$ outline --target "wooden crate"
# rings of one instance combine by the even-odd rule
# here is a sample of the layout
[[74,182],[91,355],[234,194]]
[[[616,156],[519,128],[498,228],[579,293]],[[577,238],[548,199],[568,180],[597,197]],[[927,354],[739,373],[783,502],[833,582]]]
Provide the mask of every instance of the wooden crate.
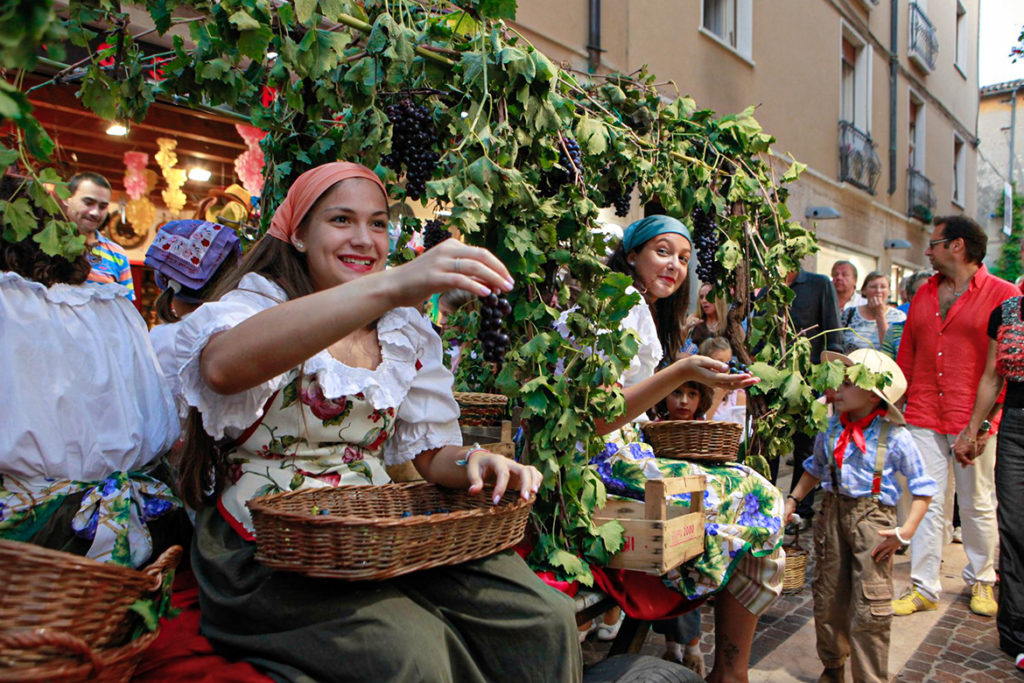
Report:
[[[595,513],[595,523],[600,524],[613,520],[619,521],[625,529],[622,548],[607,565],[612,568],[636,570],[651,574],[661,575],[704,552],[705,517],[703,509],[703,494],[707,482],[703,475],[697,475],[646,481],[645,502],[608,499],[606,506]],[[671,505],[668,496],[688,492],[693,494],[689,506]]]

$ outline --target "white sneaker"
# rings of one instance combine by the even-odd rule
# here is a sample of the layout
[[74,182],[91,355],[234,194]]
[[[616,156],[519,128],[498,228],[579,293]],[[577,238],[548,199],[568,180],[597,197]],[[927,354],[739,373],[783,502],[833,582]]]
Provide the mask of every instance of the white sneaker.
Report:
[[962,544],[962,530],[960,526],[953,528],[952,537],[952,543]]

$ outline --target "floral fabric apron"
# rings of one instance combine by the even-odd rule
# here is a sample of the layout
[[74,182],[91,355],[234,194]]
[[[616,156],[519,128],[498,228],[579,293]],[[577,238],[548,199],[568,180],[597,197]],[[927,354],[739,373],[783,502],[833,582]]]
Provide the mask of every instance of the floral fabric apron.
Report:
[[253,540],[253,527],[245,502],[259,496],[295,490],[343,485],[381,485],[390,481],[381,456],[383,445],[394,432],[396,408],[392,407],[374,410],[362,393],[327,400],[314,375],[300,376],[286,385],[270,399],[262,420],[248,430],[229,457],[228,482],[219,499],[219,509],[235,531],[248,540]]

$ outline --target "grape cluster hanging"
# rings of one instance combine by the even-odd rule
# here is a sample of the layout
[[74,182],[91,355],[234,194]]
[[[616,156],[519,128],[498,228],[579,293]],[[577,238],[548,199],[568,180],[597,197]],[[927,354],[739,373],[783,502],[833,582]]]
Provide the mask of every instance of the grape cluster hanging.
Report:
[[422,105],[414,104],[410,99],[406,98],[395,104],[391,104],[386,107],[385,112],[392,126],[392,143],[391,152],[382,158],[383,165],[401,174],[404,165],[406,176],[405,194],[409,199],[416,200],[423,196],[426,182],[431,178],[440,156],[435,149],[438,141],[438,137],[428,109]]
[[543,197],[554,197],[560,188],[568,184],[575,184],[582,176],[582,155],[579,145],[575,139],[567,137],[563,139],[564,145],[560,145],[560,151],[558,165],[543,176],[539,185],[539,191]]
[[710,283],[716,282],[716,277],[722,270],[721,266],[717,263],[716,256],[720,243],[720,234],[714,216],[705,212],[701,207],[694,207],[692,214],[694,246],[697,252],[698,262],[696,269],[697,275],[701,282]]
[[481,297],[480,318],[478,338],[483,346],[484,361],[501,363],[510,346],[510,336],[503,330],[504,322],[504,317],[510,315],[512,311],[511,304],[504,298],[492,293],[488,297]]

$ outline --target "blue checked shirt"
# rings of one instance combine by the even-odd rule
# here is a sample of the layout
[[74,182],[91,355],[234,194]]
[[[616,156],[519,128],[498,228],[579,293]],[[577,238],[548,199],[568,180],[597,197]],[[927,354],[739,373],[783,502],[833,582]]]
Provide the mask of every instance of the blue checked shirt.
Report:
[[[909,492],[915,496],[935,496],[938,490],[935,480],[925,473],[923,460],[913,438],[907,429],[894,425],[890,429],[888,437],[888,448],[883,468],[880,501],[886,505],[895,506],[901,491],[893,473],[900,472],[907,478]],[[864,431],[867,453],[861,452],[851,439],[846,450],[840,475],[841,483],[838,493],[854,498],[871,497],[875,463],[875,450],[883,418],[877,417]],[[812,455],[806,459],[803,469],[820,480],[824,490],[835,492],[829,465],[832,450],[843,428],[838,415],[830,418],[826,432],[817,434]]]

